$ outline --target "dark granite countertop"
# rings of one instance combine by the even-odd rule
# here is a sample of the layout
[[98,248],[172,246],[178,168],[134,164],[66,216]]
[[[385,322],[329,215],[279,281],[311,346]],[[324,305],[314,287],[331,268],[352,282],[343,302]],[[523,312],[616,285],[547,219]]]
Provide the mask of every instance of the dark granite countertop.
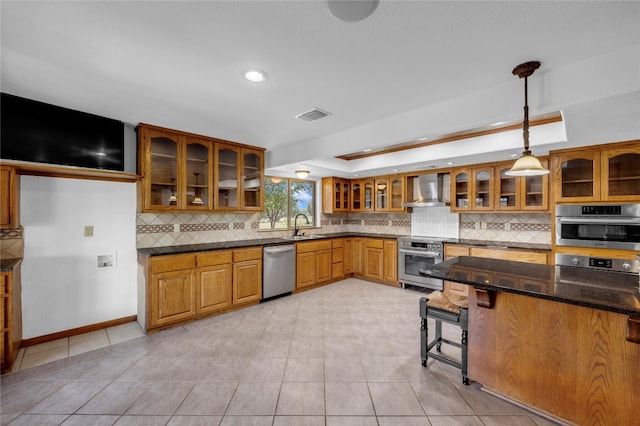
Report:
[[152,256],[193,253],[197,252],[223,249],[278,245],[292,244],[296,242],[315,241],[320,241],[333,238],[360,237],[364,237],[390,239],[395,239],[406,236],[402,235],[340,232],[342,233],[317,233],[327,238],[322,238],[306,240],[286,240],[282,238],[270,238],[217,242],[187,245],[180,245],[137,249],[138,253],[148,256]]
[[537,250],[542,250],[551,251],[551,244],[545,244],[532,243],[518,242],[496,241],[484,240],[459,239],[456,244],[475,246],[491,248],[515,248]]
[[0,260],[0,272],[12,271],[19,265],[22,260],[22,258],[3,258],[1,259]]
[[567,266],[554,266],[466,256],[461,256],[440,263],[434,267],[429,276],[494,291],[507,292],[625,314],[636,316],[640,314],[640,301],[639,278],[637,274],[607,271]]

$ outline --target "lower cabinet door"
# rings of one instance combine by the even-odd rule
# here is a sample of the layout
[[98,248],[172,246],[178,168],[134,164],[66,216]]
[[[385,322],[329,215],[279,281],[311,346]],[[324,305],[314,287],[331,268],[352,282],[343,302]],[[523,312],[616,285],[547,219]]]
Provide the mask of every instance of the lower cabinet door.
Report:
[[296,259],[296,287],[300,288],[312,285],[316,283],[316,265],[315,252],[308,252],[306,253],[298,253]]
[[365,253],[364,276],[371,278],[381,280],[383,279],[383,250],[375,248],[365,248]]
[[319,283],[331,280],[331,250],[323,250],[315,252],[316,262],[316,282]]
[[222,264],[198,269],[197,296],[197,313],[204,313],[213,312],[227,308],[232,305],[232,285],[233,271],[232,264]]
[[180,271],[165,272],[152,275],[151,298],[151,305],[150,320],[151,326],[159,326],[190,318],[196,313],[195,304],[195,270],[182,270]]
[[247,261],[234,263],[233,270],[233,304],[241,304],[260,300],[262,292],[262,260],[251,260]]

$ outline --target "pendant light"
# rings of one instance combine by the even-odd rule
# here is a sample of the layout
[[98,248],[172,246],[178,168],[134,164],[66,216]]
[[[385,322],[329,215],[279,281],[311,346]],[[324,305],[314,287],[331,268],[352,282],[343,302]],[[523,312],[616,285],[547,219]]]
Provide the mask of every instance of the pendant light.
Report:
[[528,106],[527,83],[527,78],[534,73],[534,71],[540,67],[540,62],[536,61],[532,61],[518,65],[513,69],[512,73],[517,76],[524,79],[525,96],[524,115],[523,128],[524,150],[521,158],[517,160],[509,171],[504,173],[509,176],[535,176],[548,174],[549,170],[545,169],[537,158],[533,156],[529,148],[529,129]]

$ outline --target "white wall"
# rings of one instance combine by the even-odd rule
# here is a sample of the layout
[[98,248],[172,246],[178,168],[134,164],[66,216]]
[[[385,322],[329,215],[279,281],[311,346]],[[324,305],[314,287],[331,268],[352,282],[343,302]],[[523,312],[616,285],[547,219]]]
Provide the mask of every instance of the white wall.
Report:
[[[134,183],[108,182],[93,180],[69,179],[29,176],[21,176],[21,219],[24,230],[24,255],[22,273],[23,338],[30,338],[133,315],[137,309],[136,275],[136,187]],[[115,268],[97,269],[97,255],[118,254]],[[83,237],[86,224],[94,227],[94,237]]]

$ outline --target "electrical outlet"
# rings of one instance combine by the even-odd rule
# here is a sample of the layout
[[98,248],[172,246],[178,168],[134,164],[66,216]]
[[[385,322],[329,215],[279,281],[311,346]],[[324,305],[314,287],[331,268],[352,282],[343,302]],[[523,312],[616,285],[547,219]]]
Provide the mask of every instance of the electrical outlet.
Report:
[[92,226],[85,226],[84,229],[84,236],[87,237],[92,237],[94,233],[94,227]]
[[507,221],[504,225],[504,229],[507,231],[510,231],[510,223],[508,222]]
[[109,268],[115,268],[116,264],[116,254],[107,254],[105,255],[98,255],[97,258],[97,267],[98,269]]
[[475,222],[474,226],[476,230],[479,230],[480,228],[480,222]]
[[487,223],[486,221],[482,221],[481,224],[481,229],[486,230],[487,228]]

